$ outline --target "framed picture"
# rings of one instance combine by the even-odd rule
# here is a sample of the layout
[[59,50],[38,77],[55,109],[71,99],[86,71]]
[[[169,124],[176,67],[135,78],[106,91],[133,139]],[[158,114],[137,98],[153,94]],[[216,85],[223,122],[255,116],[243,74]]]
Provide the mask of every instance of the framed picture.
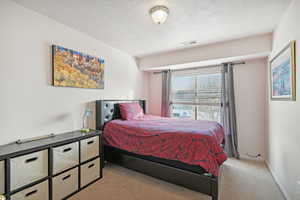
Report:
[[53,86],[66,87],[87,88],[104,89],[104,61],[103,59],[92,56],[72,50],[56,45],[52,45],[52,53],[53,81]]
[[295,101],[296,99],[296,60],[295,56],[296,50],[296,41],[292,41],[270,61],[270,74],[271,96],[271,100],[284,100]]

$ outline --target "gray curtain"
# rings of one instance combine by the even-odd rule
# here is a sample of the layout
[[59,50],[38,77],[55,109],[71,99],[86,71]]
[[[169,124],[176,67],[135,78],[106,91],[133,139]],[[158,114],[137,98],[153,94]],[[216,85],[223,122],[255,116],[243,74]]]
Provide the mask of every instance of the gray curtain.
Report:
[[171,81],[171,71],[169,70],[167,71],[162,71],[162,97],[161,112],[161,116],[166,117],[170,117],[170,106],[171,102],[170,101]]
[[224,63],[222,69],[222,110],[222,123],[224,128],[225,134],[225,150],[227,153],[229,157],[233,157],[238,158],[240,157],[238,150],[238,137],[237,128],[236,115],[235,102],[234,85],[233,64],[229,63]]

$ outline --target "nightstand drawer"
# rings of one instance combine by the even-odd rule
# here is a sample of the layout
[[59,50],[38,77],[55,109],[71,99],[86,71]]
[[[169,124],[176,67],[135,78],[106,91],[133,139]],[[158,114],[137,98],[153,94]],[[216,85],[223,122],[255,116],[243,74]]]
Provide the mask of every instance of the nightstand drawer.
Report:
[[36,185],[35,185],[31,187],[21,191],[11,196],[11,200],[49,200],[49,191],[48,180]]
[[53,178],[53,200],[60,200],[66,197],[74,192],[78,190],[78,168],[77,168],[70,170],[60,175]]
[[33,153],[11,159],[10,164],[11,187],[11,190],[14,190],[25,185],[33,182],[48,176],[48,150],[44,150],[37,152]]
[[85,139],[80,141],[81,145],[81,162],[83,162],[95,157],[99,155],[99,136],[96,136],[91,138]]
[[5,190],[4,191],[5,186],[4,188],[5,182],[5,168],[4,161],[0,161],[0,195],[3,194],[4,194]]
[[79,144],[80,143],[76,142],[74,143],[73,143],[57,147],[53,148],[53,174],[56,174],[62,171],[75,166],[79,164]]
[[88,184],[100,177],[100,158],[98,158],[96,159],[91,161],[85,164],[80,167],[81,173],[81,182],[80,186],[83,187]]

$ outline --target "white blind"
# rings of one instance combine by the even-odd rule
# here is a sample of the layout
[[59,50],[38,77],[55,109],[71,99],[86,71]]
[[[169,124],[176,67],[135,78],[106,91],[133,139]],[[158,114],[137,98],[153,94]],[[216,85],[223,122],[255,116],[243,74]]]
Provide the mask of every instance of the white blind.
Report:
[[221,98],[221,78],[220,67],[214,68],[207,68],[194,70],[190,70],[175,72],[172,75],[171,102],[174,104],[202,105],[219,105]]

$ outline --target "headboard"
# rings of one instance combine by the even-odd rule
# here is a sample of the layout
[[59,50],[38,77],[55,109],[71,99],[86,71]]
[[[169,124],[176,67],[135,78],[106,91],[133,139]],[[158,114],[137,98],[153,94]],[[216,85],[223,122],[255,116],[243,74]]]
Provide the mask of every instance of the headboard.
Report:
[[96,103],[96,108],[95,112],[96,116],[96,129],[99,130],[103,130],[104,125],[108,122],[115,119],[121,119],[120,111],[119,107],[119,103],[135,102],[139,102],[145,114],[145,110],[146,104],[145,100],[97,100]]

